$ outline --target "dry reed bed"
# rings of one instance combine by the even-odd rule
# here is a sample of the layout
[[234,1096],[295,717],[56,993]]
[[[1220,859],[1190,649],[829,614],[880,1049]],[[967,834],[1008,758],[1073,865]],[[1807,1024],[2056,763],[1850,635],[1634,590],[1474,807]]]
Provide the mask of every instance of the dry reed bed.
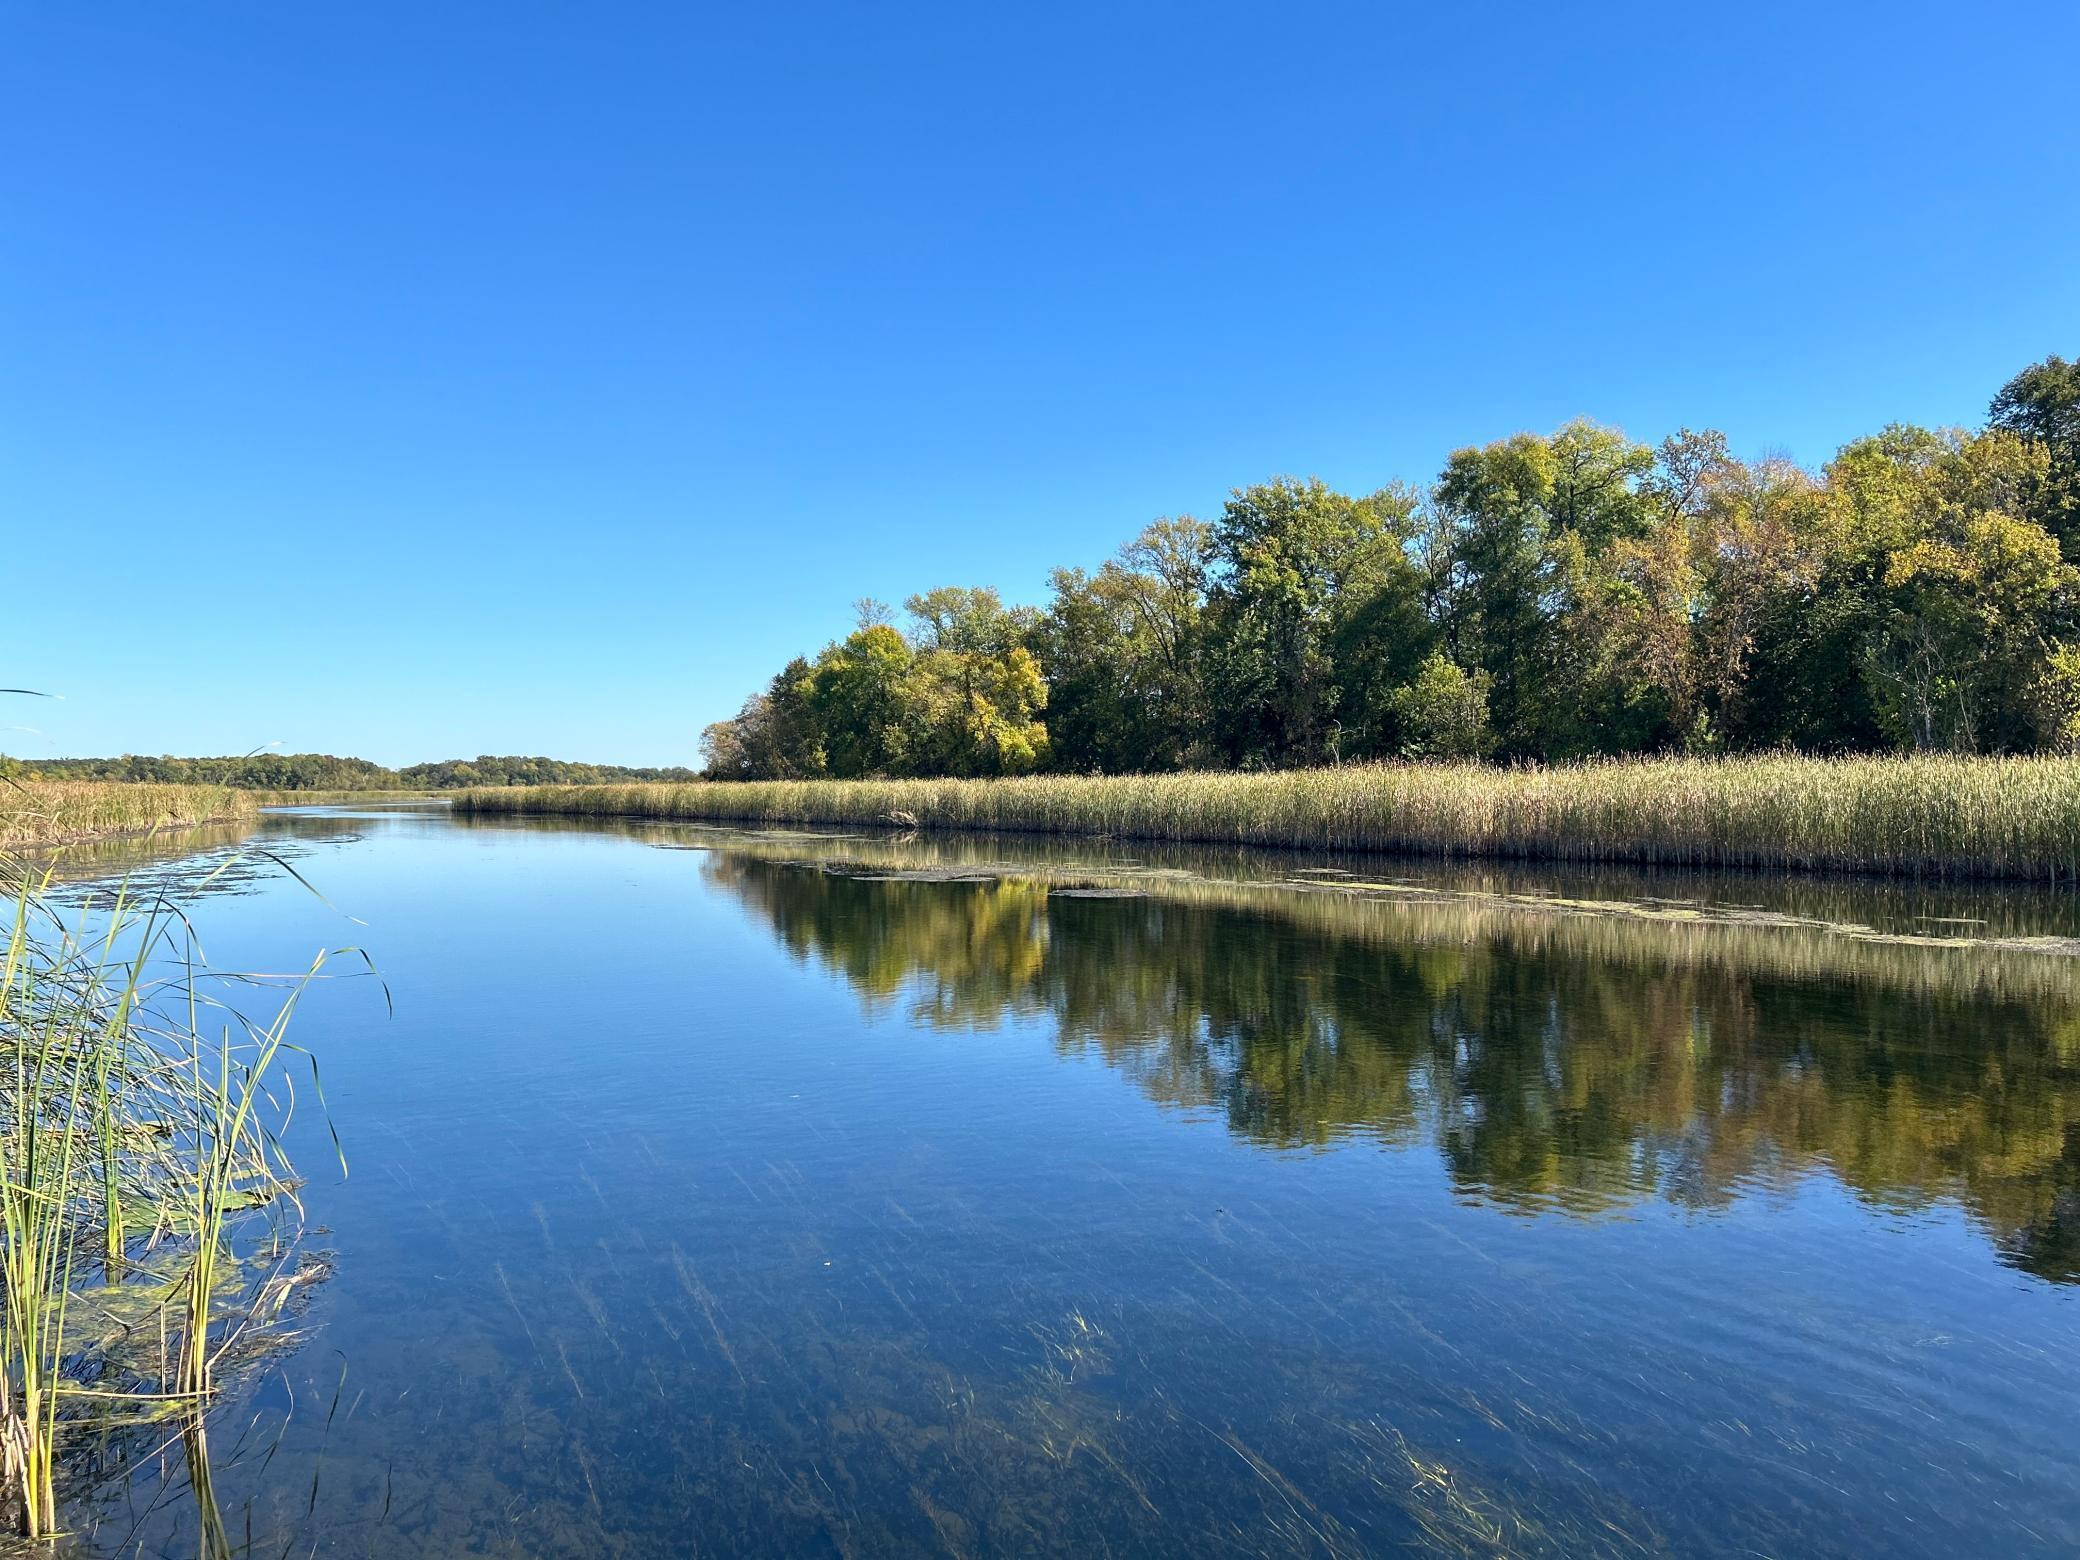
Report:
[[1399,764],[1271,773],[946,780],[739,782],[471,789],[455,793],[454,806],[462,812],[972,829],[1168,841],[1715,868],[1772,868],[1918,876],[2022,878],[2063,882],[2080,878],[2080,759],[1922,756],[1830,759],[1770,756],[1720,760],[1619,760],[1550,768]]
[[223,820],[251,818],[259,806],[251,794],[216,786],[145,783],[26,780],[0,786],[0,847],[30,847]]

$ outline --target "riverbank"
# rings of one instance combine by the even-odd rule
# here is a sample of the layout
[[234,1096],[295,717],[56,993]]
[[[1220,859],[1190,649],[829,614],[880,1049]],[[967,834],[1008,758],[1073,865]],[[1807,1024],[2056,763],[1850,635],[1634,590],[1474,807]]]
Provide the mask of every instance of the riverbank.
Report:
[[423,789],[383,788],[375,789],[349,789],[336,790],[312,789],[259,790],[248,792],[262,809],[295,807],[386,806],[408,803],[426,803],[440,800],[441,793]]
[[1402,764],[1269,773],[948,780],[752,782],[465,789],[452,796],[457,812],[1031,832],[1125,839],[1389,852],[1454,857],[1906,875],[2080,881],[2080,759],[1909,757],[1830,759],[1770,756],[1722,760],[1625,760],[1541,769]]
[[252,818],[258,815],[262,799],[251,793],[220,786],[146,783],[23,780],[0,786],[0,848],[45,847],[153,830]]

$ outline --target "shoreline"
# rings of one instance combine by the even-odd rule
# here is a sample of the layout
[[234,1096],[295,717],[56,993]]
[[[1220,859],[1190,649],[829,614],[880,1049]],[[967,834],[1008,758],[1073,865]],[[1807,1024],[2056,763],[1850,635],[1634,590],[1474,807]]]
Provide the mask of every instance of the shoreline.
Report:
[[85,844],[99,844],[131,839],[146,839],[166,831],[196,829],[248,821],[248,814],[234,813],[193,819],[169,819],[150,825],[121,827],[26,839],[9,837],[0,838],[0,851],[19,853],[45,852]]
[[259,816],[262,803],[251,794],[218,787],[105,782],[31,782],[0,792],[0,852],[37,852],[128,837],[147,836],[160,831],[251,821]]
[[863,826],[1336,851],[1435,859],[1515,861],[2069,884],[2080,881],[2080,759],[1911,757],[1821,759],[1769,758],[1616,760],[1540,769],[1403,764],[1249,774],[1220,773],[959,780],[829,780],[463,789],[450,796],[459,815],[582,816],[721,823]]
[[[149,782],[96,781],[88,782],[30,782],[13,791],[0,790],[0,853],[29,853],[150,836],[164,831],[253,823],[270,810],[392,801],[430,802],[442,800],[436,793],[382,790],[364,791],[279,791]],[[104,822],[67,827],[68,819],[99,812]],[[33,832],[24,825],[39,825],[45,832]]]

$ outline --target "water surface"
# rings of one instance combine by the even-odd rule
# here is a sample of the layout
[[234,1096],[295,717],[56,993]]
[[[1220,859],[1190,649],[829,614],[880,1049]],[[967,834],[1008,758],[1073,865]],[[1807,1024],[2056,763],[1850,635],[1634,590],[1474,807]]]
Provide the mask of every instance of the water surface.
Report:
[[[778,1554],[2020,1554],[2080,1548],[2080,972],[2071,899],[2044,893],[1477,869],[1017,841],[788,836],[683,827],[470,825],[424,809],[274,816],[190,909],[218,966],[299,969],[321,945],[369,948],[396,1007],[368,979],[327,982],[299,1017],[351,1165],[344,1179],[308,1099],[294,1127],[317,1244],[337,1261],[287,1348],[234,1394],[214,1435],[217,1493],[251,1552],[388,1556]],[[98,1553],[193,1553],[178,1486],[138,1467],[79,1517]],[[138,876],[178,890],[235,847],[206,837],[157,851]]]

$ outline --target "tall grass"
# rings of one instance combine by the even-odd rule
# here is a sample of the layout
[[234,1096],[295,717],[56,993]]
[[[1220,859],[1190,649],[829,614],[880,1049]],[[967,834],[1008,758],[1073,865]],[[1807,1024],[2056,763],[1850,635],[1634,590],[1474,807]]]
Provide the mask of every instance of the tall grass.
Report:
[[392,788],[272,790],[246,789],[239,794],[249,797],[260,807],[296,807],[335,806],[365,803],[387,806],[395,804],[432,801],[438,794],[434,791],[407,787]]
[[0,783],[0,848],[56,844],[102,836],[255,816],[259,805],[250,794],[219,786],[23,780]]
[[[63,1441],[71,1429],[113,1430],[197,1419],[214,1389],[214,1366],[268,1306],[281,1272],[240,1254],[233,1235],[248,1217],[266,1224],[277,1264],[288,1250],[279,1221],[294,1213],[293,1180],[273,1128],[283,1115],[269,1104],[294,1002],[324,960],[292,983],[269,1017],[252,1021],[211,995],[183,919],[162,902],[135,903],[125,887],[107,904],[66,914],[48,899],[49,877],[16,872],[0,970],[0,1505],[25,1537],[53,1534]],[[106,1336],[129,1341],[120,1361],[74,1328],[80,1313],[125,1319]]]
[[462,812],[1021,831],[1150,840],[1714,868],[1745,867],[1947,877],[2080,879],[2080,759],[1922,756],[1830,759],[1766,756],[1721,760],[1617,760],[1551,768],[1402,764],[1256,774],[1207,773],[1083,778],[777,782],[471,789],[456,793],[452,804]]

